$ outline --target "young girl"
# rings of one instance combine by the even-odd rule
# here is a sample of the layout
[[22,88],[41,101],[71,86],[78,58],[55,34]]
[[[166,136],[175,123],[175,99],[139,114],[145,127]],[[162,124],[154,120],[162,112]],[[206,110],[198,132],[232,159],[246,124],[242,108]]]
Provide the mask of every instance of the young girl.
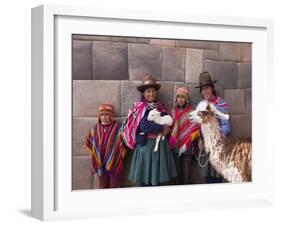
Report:
[[178,175],[175,181],[176,184],[183,184],[200,183],[200,177],[197,171],[197,162],[194,156],[194,152],[195,148],[193,146],[195,140],[199,137],[200,133],[200,127],[198,124],[189,122],[188,114],[192,111],[192,107],[189,102],[189,93],[186,87],[181,87],[176,90],[176,98],[175,107],[172,111],[172,115],[174,123],[171,130],[171,134],[169,140],[169,145],[173,150],[174,158],[176,163],[177,171]]
[[91,166],[94,173],[98,173],[99,179],[99,188],[113,188],[120,187],[121,183],[121,175],[123,168],[123,159],[125,155],[126,151],[122,141],[122,137],[120,131],[121,125],[114,120],[114,115],[113,106],[110,104],[102,104],[99,108],[99,112],[98,116],[99,118],[98,122],[94,128],[92,128],[89,134],[86,138],[86,145],[90,151],[92,157],[92,161]]

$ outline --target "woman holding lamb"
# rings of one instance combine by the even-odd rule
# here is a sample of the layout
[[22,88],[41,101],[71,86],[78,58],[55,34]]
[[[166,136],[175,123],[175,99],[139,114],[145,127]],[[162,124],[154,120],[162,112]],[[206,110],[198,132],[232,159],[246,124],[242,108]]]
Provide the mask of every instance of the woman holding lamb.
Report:
[[[164,105],[156,100],[157,96],[157,91],[160,89],[161,85],[157,83],[150,75],[145,75],[143,79],[143,84],[137,87],[137,89],[141,94],[141,100],[135,103],[130,107],[128,115],[123,125],[122,135],[126,146],[134,151],[131,163],[128,179],[133,182],[143,186],[160,185],[169,181],[177,175],[175,164],[172,153],[169,149],[166,135],[168,135],[170,131],[169,125],[161,125],[147,119],[150,111],[155,109],[163,115],[167,115],[167,110]],[[158,150],[154,151],[158,134],[162,134],[165,138],[159,140]]]

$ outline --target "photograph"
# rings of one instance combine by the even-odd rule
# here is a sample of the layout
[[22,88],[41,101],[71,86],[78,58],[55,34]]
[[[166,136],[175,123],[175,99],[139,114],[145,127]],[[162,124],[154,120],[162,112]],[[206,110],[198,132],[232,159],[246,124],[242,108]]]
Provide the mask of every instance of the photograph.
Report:
[[72,190],[100,189],[171,186],[229,183],[252,183],[252,43],[220,40],[196,40],[188,38],[179,39],[144,37],[116,36],[74,33],[71,37],[72,103],[72,149]]

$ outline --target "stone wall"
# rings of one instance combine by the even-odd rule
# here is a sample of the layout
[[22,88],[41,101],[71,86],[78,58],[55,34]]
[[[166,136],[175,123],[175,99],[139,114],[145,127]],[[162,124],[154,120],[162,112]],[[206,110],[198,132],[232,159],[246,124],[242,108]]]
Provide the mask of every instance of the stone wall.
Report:
[[[251,43],[222,42],[210,41],[180,40],[118,37],[109,37],[81,35],[73,35],[73,139],[72,147],[73,163],[73,177],[72,184],[73,189],[86,189],[97,188],[97,177],[91,174],[89,153],[85,149],[84,145],[85,137],[97,121],[98,106],[102,103],[107,102],[112,103],[115,109],[117,120],[121,122],[127,114],[129,106],[141,97],[136,88],[141,82],[142,74],[151,73],[162,85],[158,95],[159,99],[171,109],[175,99],[175,89],[183,84],[190,89],[192,103],[195,107],[201,98],[199,92],[195,87],[198,83],[199,73],[205,70],[209,71],[214,79],[218,80],[216,87],[217,94],[225,98],[230,107],[231,112],[232,136],[251,136]],[[127,178],[132,153],[130,152],[125,160],[125,166],[123,182],[123,186],[131,186]]]

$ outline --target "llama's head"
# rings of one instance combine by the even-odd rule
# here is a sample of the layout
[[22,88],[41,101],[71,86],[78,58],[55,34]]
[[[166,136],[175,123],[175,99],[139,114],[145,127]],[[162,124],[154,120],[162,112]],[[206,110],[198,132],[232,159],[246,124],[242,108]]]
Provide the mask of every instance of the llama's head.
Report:
[[161,113],[155,109],[154,109],[150,111],[147,118],[148,121],[154,121],[155,119],[160,117],[161,115]]
[[194,122],[200,123],[200,124],[209,122],[214,116],[217,118],[227,120],[229,120],[229,115],[227,114],[222,113],[218,110],[216,109],[215,105],[205,100],[203,100],[197,105],[196,109],[189,114],[189,119]]

